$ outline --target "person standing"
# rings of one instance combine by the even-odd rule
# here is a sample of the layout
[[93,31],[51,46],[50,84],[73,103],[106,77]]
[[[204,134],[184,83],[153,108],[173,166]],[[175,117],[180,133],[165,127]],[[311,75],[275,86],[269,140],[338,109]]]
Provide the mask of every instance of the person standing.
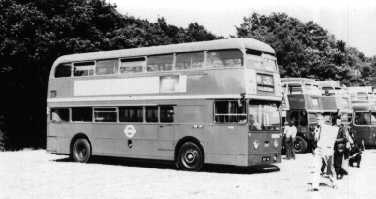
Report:
[[294,144],[297,132],[297,130],[296,126],[295,126],[293,121],[289,121],[288,124],[288,126],[285,126],[284,133],[285,138],[286,156],[287,159],[291,159],[291,158],[295,159],[295,157]]
[[349,173],[342,167],[343,163],[342,162],[347,160],[348,158],[348,149],[346,146],[353,143],[353,141],[351,137],[347,128],[342,124],[341,119],[339,116],[336,119],[335,125],[339,128],[337,137],[334,148],[334,165],[337,176],[337,179],[342,179],[343,175],[347,175]]
[[337,137],[338,131],[338,127],[325,124],[324,118],[321,114],[317,116],[318,126],[314,136],[317,144],[316,148],[314,151],[314,156],[313,160],[314,170],[312,177],[312,191],[319,191],[319,186],[321,175],[321,169],[323,164],[326,164],[328,177],[332,184],[331,186],[336,189],[337,183],[335,176],[336,174],[333,165],[333,161],[334,145]]

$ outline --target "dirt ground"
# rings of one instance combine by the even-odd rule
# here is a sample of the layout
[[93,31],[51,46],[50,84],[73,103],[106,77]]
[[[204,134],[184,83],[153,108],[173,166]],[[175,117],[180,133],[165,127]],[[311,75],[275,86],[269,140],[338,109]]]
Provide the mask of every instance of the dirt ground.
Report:
[[171,164],[150,162],[113,158],[95,158],[91,163],[83,164],[70,162],[66,156],[49,154],[43,150],[27,150],[25,151],[0,153],[0,198],[36,198],[40,199],[47,198],[87,198],[94,199],[99,198],[171,198],[175,199],[190,198],[273,198],[281,199],[286,198],[291,199],[296,198],[303,199],[308,198],[373,199],[376,192],[375,184],[376,178],[376,150],[369,150],[364,153],[361,168],[349,168],[349,175],[338,182],[338,189],[333,189],[326,185],[329,181],[323,178],[319,193],[309,191],[311,178],[312,163],[312,154],[298,155],[296,160],[285,160],[273,167],[239,168],[220,166],[207,166],[203,172],[191,172],[175,170]]

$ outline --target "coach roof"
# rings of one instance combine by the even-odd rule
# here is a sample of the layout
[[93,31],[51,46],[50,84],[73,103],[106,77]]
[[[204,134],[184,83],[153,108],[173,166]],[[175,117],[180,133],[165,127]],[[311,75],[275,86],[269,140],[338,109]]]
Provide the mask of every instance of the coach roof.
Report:
[[85,53],[66,55],[59,57],[55,62],[55,66],[57,63],[72,62],[76,62],[89,60],[93,60],[115,58],[130,57],[151,55],[173,53],[186,52],[199,51],[210,50],[233,49],[250,49],[270,53],[274,54],[276,52],[267,44],[262,42],[255,39],[249,38],[231,38],[229,39],[222,39],[207,41],[185,43],[164,45],[147,47],[134,48],[108,51],[104,51]]

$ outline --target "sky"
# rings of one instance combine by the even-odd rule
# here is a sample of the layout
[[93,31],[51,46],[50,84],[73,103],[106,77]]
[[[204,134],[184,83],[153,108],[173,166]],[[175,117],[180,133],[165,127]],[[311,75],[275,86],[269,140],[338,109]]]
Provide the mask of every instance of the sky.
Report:
[[205,26],[206,29],[219,36],[229,37],[231,35],[236,35],[236,26],[239,26],[245,16],[249,16],[254,12],[268,15],[274,12],[283,12],[304,22],[313,21],[325,28],[330,33],[335,35],[337,39],[344,40],[349,45],[357,48],[368,56],[376,55],[376,0],[310,0],[227,0],[223,1],[215,0],[161,0],[155,1],[149,0],[108,0],[106,1],[117,5],[117,9],[120,13],[142,19],[146,19],[153,23],[160,17],[164,17],[169,24],[185,27],[193,21]]

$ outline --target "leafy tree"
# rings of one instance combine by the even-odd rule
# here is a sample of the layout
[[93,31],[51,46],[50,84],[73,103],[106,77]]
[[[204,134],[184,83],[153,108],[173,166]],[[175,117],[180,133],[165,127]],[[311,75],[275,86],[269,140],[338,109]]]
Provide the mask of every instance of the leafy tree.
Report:
[[[323,28],[312,21],[304,23],[297,19],[290,17],[284,13],[272,13],[270,16],[254,13],[248,17],[244,17],[243,21],[240,25],[236,27],[238,37],[252,37],[270,44],[276,51],[277,58],[282,77],[311,77],[317,79],[324,80],[328,79],[339,80],[347,84],[351,84],[361,80],[354,76],[356,70],[360,70],[360,66],[366,61],[365,55],[355,48],[351,47],[347,47],[345,42],[340,40],[336,40],[334,36],[330,34]],[[367,76],[371,74],[366,72],[363,75]]]
[[131,16],[124,16],[118,13],[115,6],[102,0],[0,0],[0,88],[3,93],[3,101],[0,105],[0,118],[4,118],[6,131],[9,139],[8,146],[15,147],[31,146],[44,147],[46,138],[46,102],[48,78],[51,65],[56,58],[64,54],[117,49],[185,42],[215,39],[216,36],[207,31],[204,27],[196,23],[192,23],[186,28],[169,25],[163,17],[155,23],[151,23],[146,20],[138,19]]

